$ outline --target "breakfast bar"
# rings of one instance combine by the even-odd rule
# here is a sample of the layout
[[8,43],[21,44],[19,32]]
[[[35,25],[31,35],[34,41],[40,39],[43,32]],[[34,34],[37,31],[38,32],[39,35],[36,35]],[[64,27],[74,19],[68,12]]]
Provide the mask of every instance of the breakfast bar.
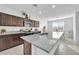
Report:
[[[57,38],[49,39],[49,37],[48,39],[46,35],[34,34],[35,35],[24,36],[20,37],[24,40],[24,48],[25,46],[24,51],[26,55],[36,54],[33,52],[38,52],[36,49],[42,49],[41,50],[43,51],[47,54],[54,54],[55,50],[62,38],[62,34],[64,33],[62,33],[57,41]],[[28,49],[27,46],[27,45],[29,45]],[[35,46],[37,48],[35,49]],[[29,50],[29,48],[30,48],[30,49]],[[41,53],[42,53],[42,52],[41,51]],[[33,47],[34,47],[34,48],[33,48]],[[34,50],[35,50],[35,51],[34,51]]]

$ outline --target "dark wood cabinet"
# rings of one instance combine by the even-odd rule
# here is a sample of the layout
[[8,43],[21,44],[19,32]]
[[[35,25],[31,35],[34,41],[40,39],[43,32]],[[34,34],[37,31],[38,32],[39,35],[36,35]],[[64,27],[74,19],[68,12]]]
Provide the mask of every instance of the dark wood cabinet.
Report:
[[39,27],[39,21],[37,21],[33,20],[33,24],[32,22],[33,27]]
[[[0,13],[0,26],[24,26],[24,18],[19,17],[7,14],[3,13]],[[32,27],[39,27],[39,21],[31,20],[32,19],[27,20],[26,18],[26,22],[28,22],[29,26]],[[27,24],[26,23],[26,25],[27,25]]]
[[12,25],[14,26],[18,26],[16,25],[17,23],[17,18],[14,16],[12,16]]
[[35,23],[35,27],[39,27],[39,21],[35,21],[34,25]]
[[23,35],[16,34],[18,35],[12,35],[0,36],[0,51],[2,51],[12,47],[15,47],[16,46],[24,43],[23,39],[19,38]]
[[3,37],[0,37],[0,51],[4,50],[5,47],[6,49],[6,43],[4,41],[7,39]]
[[0,14],[0,26],[1,24],[1,12]]
[[11,22],[12,24],[11,20],[12,22],[12,16],[5,14],[2,13],[0,18],[1,22],[1,25],[4,26],[8,25],[12,25]]
[[24,19],[23,18],[11,15],[2,13],[0,13],[0,26],[24,26],[24,23],[23,25]]
[[32,53],[31,48],[32,50],[31,45],[31,43],[29,43],[26,41],[24,41],[24,47],[23,45],[24,49],[24,55],[31,55]]

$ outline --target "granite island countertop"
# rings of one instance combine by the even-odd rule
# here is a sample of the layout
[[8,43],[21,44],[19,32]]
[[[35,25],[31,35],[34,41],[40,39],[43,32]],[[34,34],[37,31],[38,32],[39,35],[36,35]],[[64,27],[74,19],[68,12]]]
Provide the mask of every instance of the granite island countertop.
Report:
[[[56,39],[58,38],[50,39],[49,39],[44,35],[34,34],[36,35],[23,36],[21,38],[30,43],[43,50],[48,53],[49,53],[54,46],[57,42],[58,41],[60,41]],[[62,33],[60,37],[61,37],[63,33]],[[59,39],[60,39],[60,38],[59,37]]]

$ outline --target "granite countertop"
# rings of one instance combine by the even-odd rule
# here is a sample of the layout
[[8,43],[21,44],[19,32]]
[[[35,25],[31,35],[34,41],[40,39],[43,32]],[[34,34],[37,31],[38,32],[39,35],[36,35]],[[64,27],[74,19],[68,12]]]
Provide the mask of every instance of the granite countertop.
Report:
[[23,36],[21,38],[30,43],[43,50],[48,53],[49,53],[54,46],[58,40],[54,40],[57,38],[52,39],[48,39],[45,35],[33,34],[35,35]]
[[17,31],[12,31],[8,32],[0,33],[0,36],[6,35],[17,34],[28,34],[37,33],[41,31],[33,31],[29,32]]

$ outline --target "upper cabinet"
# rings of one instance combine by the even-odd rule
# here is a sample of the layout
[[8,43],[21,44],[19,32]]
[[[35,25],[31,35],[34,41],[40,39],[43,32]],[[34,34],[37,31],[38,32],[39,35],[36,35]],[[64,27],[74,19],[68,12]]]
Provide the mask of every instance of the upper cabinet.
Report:
[[39,21],[31,20],[32,19],[27,19],[23,20],[25,19],[17,16],[15,16],[3,13],[0,13],[0,26],[20,26],[33,27],[39,27]]
[[24,23],[24,19],[20,17],[15,16],[2,13],[0,13],[0,26],[24,26],[23,21]]
[[39,27],[39,21],[34,20],[30,20],[31,27]]
[[34,23],[35,27],[39,27],[39,21],[35,21],[35,25]]
[[28,21],[27,18],[24,22],[24,25],[27,27],[39,27],[39,21],[29,19]]
[[15,26],[24,26],[24,22],[23,24],[24,20],[24,19],[19,17],[13,16],[12,17],[12,25]]
[[5,14],[1,13],[0,16],[1,16],[0,19],[0,25],[3,26],[12,25],[11,22],[12,24],[11,20],[12,22],[12,16]]

